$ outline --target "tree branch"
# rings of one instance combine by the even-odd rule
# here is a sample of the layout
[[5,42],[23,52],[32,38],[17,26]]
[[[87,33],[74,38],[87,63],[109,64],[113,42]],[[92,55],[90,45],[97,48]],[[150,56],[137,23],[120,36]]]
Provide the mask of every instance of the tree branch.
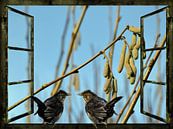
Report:
[[[94,60],[101,55],[113,45],[118,41],[121,40],[122,35],[125,33],[128,28],[128,25],[115,40],[110,43],[107,47],[104,47],[106,48],[102,50],[88,60],[86,62],[75,68],[68,73],[63,75],[48,83],[43,85],[41,88],[36,91],[35,91],[33,95],[37,94],[38,93],[46,88],[60,80],[61,80],[66,77],[72,74],[76,73],[82,68],[93,61]],[[14,108],[31,97],[32,96],[28,96],[24,98],[12,106],[8,108],[8,111],[12,110]]]
[[[70,61],[71,54],[73,50],[73,47],[75,42],[74,42],[77,35],[82,22],[88,7],[89,6],[84,6],[81,16],[78,23],[74,29],[73,34],[72,32],[72,37],[70,45],[68,52],[67,57],[65,62],[63,71],[61,75],[63,76],[66,72],[69,64],[69,59]],[[63,80],[61,79],[56,85],[52,91],[51,95],[53,95],[59,90]]]

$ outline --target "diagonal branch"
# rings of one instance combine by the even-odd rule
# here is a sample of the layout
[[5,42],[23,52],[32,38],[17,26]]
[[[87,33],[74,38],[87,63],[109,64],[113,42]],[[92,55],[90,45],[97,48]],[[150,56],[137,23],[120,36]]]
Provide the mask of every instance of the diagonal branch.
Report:
[[[76,73],[82,68],[93,61],[94,60],[101,55],[113,45],[118,41],[120,40],[122,36],[126,31],[127,29],[128,31],[129,26],[127,26],[116,39],[111,42],[107,47],[96,54],[84,63],[70,71],[69,73],[63,75],[48,83],[43,85],[43,86],[33,93],[33,95],[37,94],[38,93],[46,88],[60,80],[61,80],[66,77],[72,74]],[[12,110],[14,108],[31,97],[32,96],[28,96],[24,98],[12,106],[8,108],[8,111]]]
[[[118,6],[117,9],[116,13],[117,11],[117,17],[115,23],[114,33],[113,40],[116,39],[117,32],[119,24],[121,18],[120,13],[120,6]],[[109,59],[110,69],[112,69],[113,62],[114,48],[115,45],[114,45],[110,48],[109,55]],[[111,92],[109,92],[109,94],[107,96],[107,101],[110,101],[110,96]],[[115,89],[116,91],[118,90],[116,89]]]
[[[63,71],[61,75],[64,75],[66,73],[69,63],[69,59],[70,61],[71,54],[73,50],[74,42],[75,44],[75,39],[77,35],[82,22],[88,7],[89,6],[84,6],[81,16],[79,20],[79,21],[74,29],[73,34],[72,32],[72,37],[70,45],[68,52],[67,57],[65,61],[64,67]],[[51,95],[54,95],[59,89],[61,85],[63,80],[61,79],[56,85],[52,91]]]
[[[120,6],[118,6],[117,9],[117,16],[115,24],[114,33],[113,41],[115,39],[116,39],[117,32],[119,24],[120,18],[121,20],[120,11]],[[112,64],[113,60],[114,48],[114,44],[110,49],[109,53],[110,63],[110,67],[112,70],[112,66],[113,62]]]
[[68,6],[67,14],[66,18],[65,25],[61,39],[61,50],[60,48],[61,51],[58,58],[56,69],[55,74],[55,76],[56,78],[59,72],[59,69],[61,65],[64,53],[65,38],[67,31],[70,19],[70,9]]

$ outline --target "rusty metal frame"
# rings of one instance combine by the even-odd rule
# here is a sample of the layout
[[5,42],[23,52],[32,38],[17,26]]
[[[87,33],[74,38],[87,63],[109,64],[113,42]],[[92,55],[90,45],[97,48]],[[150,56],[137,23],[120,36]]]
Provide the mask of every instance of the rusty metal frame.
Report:
[[[31,74],[28,80],[24,80],[18,81],[8,82],[8,86],[13,85],[26,83],[30,83],[29,87],[30,89],[30,95],[33,95],[34,91],[34,17],[28,14],[13,8],[8,6],[6,6],[8,10],[14,12],[19,15],[22,15],[26,17],[30,18],[31,22],[30,22],[31,24],[30,29],[31,27],[30,32],[30,42],[31,40],[30,44],[30,48],[24,48],[18,47],[8,46],[8,50],[11,50],[24,52],[28,52],[30,60],[31,60],[30,67],[31,68],[30,71]],[[11,122],[16,120],[27,116],[33,113],[34,111],[34,107],[33,100],[29,100],[31,101],[30,106],[30,110],[26,112],[13,117],[8,120],[8,122]],[[9,111],[13,109],[19,105],[17,103],[9,107],[8,110]]]
[[[6,58],[7,58],[8,30],[8,22],[7,11],[5,7],[7,5],[77,5],[85,5],[83,4],[98,5],[169,5],[169,20],[166,22],[168,23],[167,30],[167,63],[166,61],[168,67],[167,68],[167,93],[169,97],[168,102],[167,100],[168,105],[167,110],[167,115],[169,119],[168,124],[149,124],[141,125],[137,124],[117,125],[108,125],[109,129],[117,128],[122,129],[146,129],[144,128],[153,129],[169,129],[173,127],[173,78],[173,44],[172,46],[173,38],[173,2],[170,0],[152,0],[148,1],[144,0],[125,0],[121,1],[111,0],[94,0],[96,1],[88,0],[36,0],[1,0],[0,5],[0,59],[0,102],[2,102],[2,104],[0,104],[0,127],[2,127],[2,129],[19,129],[23,128],[32,129],[44,129],[51,128],[51,125],[47,125],[47,126],[39,124],[34,124],[30,125],[24,124],[8,124],[7,121],[7,116],[8,108],[7,110],[8,96],[7,90],[8,70],[8,64]],[[61,125],[63,124],[59,124],[54,127],[55,128],[63,129],[65,128],[70,129],[81,128],[86,129],[90,129],[94,127],[90,124],[88,125],[80,124],[69,124]]]
[[[144,110],[144,87],[145,83],[150,83],[155,84],[166,85],[166,83],[164,82],[159,82],[151,80],[144,80],[143,77],[144,79],[143,73],[144,75],[144,70],[146,70],[142,67],[144,67],[143,62],[143,56],[142,56],[144,52],[152,51],[161,50],[165,50],[165,48],[168,48],[166,43],[166,47],[163,47],[159,48],[161,47],[151,48],[145,48],[144,35],[144,22],[145,18],[152,16],[161,12],[166,11],[166,13],[168,13],[168,9],[170,8],[166,7],[163,7],[165,8],[162,8],[152,12],[140,17],[140,21],[141,35],[141,40],[142,38],[141,42],[140,57],[140,71],[141,69],[140,78],[141,93],[140,98],[140,112],[145,115],[161,121],[167,123],[167,120],[159,116],[153,114],[149,112]],[[168,17],[166,15],[166,22]],[[166,107],[168,106],[167,104]],[[167,24],[166,26],[168,26]],[[166,101],[168,101],[167,99]],[[166,95],[167,97],[167,94]]]

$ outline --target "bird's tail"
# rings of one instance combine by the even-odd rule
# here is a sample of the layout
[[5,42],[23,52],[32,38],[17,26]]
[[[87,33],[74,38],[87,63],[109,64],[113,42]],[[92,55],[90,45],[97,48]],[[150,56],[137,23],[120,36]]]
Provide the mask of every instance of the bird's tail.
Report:
[[111,101],[106,104],[106,106],[109,110],[109,108],[113,108],[115,103],[117,103],[121,98],[122,100],[122,96],[118,96],[120,97],[117,97],[111,100]]
[[[37,104],[39,108],[44,109],[45,108],[45,104],[39,99],[37,97],[31,96],[31,100],[32,98]],[[37,114],[37,113],[38,112],[34,113]]]

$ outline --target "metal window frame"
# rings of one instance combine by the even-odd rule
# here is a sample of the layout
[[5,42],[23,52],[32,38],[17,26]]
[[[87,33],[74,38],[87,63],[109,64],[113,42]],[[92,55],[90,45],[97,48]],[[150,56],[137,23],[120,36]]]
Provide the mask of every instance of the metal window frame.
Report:
[[[161,50],[160,51],[165,50],[165,48],[166,48],[166,53],[167,51],[167,42],[165,47],[159,48],[161,47],[151,48],[147,48],[145,47],[144,34],[144,22],[145,18],[147,18],[162,12],[165,11],[167,12],[165,13],[168,14],[169,10],[168,6],[164,7],[160,9],[154,11],[140,17],[140,22],[141,36],[140,57],[140,72],[141,70],[140,76],[141,74],[140,79],[141,94],[140,97],[140,112],[145,115],[160,121],[167,123],[167,120],[159,116],[153,114],[149,112],[144,110],[144,87],[145,83],[149,83],[156,84],[164,85],[167,83],[163,82],[159,82],[151,80],[144,80],[144,69],[145,71],[144,67],[143,56],[142,56],[144,52],[153,51]],[[166,16],[166,22],[168,19],[168,15],[167,15]],[[166,24],[166,29],[168,25],[167,26],[167,21]],[[166,101],[169,101],[167,99],[169,98],[166,98]],[[168,89],[166,86],[166,90]],[[167,102],[166,102],[166,104],[169,104]],[[166,96],[168,96],[167,93]],[[168,105],[167,105],[166,105],[167,108]]]
[[[30,74],[31,72],[29,79],[27,80],[22,80],[18,81],[8,82],[8,86],[20,84],[29,83],[30,85],[29,84],[30,91],[30,95],[33,95],[34,93],[34,17],[28,14],[11,7],[7,6],[5,7],[9,10],[7,11],[11,11],[19,15],[21,15],[30,19],[30,33],[29,31],[30,37],[30,48],[24,48],[18,47],[8,46],[8,50],[18,51],[23,52],[27,52],[29,55],[29,57],[31,61],[29,65],[30,65]],[[8,119],[8,122],[11,122],[27,116],[33,113],[34,111],[34,105],[33,100],[29,100],[31,101],[30,104],[30,110],[26,112],[13,117]],[[18,102],[13,105],[9,107],[8,106],[8,111],[10,111],[19,105]],[[25,102],[24,100],[23,102]]]

